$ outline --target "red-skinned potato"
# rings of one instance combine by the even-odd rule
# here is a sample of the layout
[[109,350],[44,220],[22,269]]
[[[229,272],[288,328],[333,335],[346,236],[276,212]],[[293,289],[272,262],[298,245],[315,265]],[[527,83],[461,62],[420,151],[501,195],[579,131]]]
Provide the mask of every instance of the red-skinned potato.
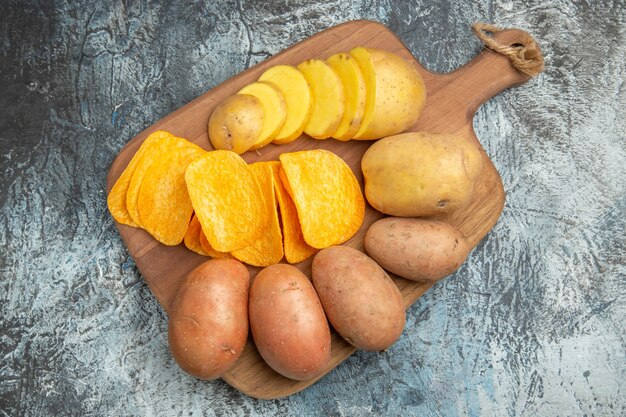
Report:
[[175,360],[184,371],[200,379],[214,379],[219,377],[231,367],[240,356],[247,341],[248,329],[248,309],[249,275],[247,268],[241,263],[232,259],[212,259],[199,266],[189,274],[176,296],[169,315],[168,335],[170,349]]
[[251,286],[249,304],[250,325],[254,341],[263,359],[277,372],[288,378],[296,380],[309,380],[320,376],[324,371],[330,359],[331,345],[330,329],[321,304],[313,286],[307,277],[295,267],[285,264],[277,264],[267,267],[258,273]]
[[367,253],[381,266],[388,271],[404,278],[415,281],[436,281],[454,273],[466,259],[471,249],[463,235],[460,231],[447,223],[439,221],[423,219],[388,217],[375,222],[367,231],[364,242]]
[[330,323],[343,338],[358,349],[372,351],[381,351],[392,345],[400,336],[404,328],[406,317],[404,302],[399,289],[384,270],[372,259],[357,249],[345,246],[334,246],[322,250],[315,257],[312,264],[312,280]]

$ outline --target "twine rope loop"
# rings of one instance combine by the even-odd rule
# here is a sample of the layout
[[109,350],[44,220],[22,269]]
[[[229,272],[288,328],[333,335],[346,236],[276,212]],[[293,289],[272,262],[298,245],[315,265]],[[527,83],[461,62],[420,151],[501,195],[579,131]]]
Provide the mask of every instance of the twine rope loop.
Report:
[[510,45],[500,43],[492,37],[489,33],[493,34],[505,30],[490,24],[482,23],[473,23],[472,28],[475,35],[490,49],[507,57],[515,68],[526,75],[534,77],[544,70],[544,60],[539,46],[529,33],[523,32],[523,38],[521,42]]

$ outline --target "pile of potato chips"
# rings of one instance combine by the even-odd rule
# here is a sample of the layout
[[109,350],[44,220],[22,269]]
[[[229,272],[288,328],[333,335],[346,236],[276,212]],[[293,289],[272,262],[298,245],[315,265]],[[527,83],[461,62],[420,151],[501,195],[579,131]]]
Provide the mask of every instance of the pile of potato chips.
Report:
[[153,133],[145,140],[113,187],[108,197],[108,207],[115,220],[120,223],[144,229],[164,245],[177,245],[183,242],[192,251],[210,257],[232,257],[251,265],[264,267],[280,262],[284,256],[288,263],[298,263],[313,255],[317,250],[345,242],[356,233],[363,221],[365,205],[360,187],[352,171],[340,157],[326,150],[313,150],[281,154],[280,161],[267,161],[248,164],[236,153],[224,150],[206,151],[191,142],[161,130]]

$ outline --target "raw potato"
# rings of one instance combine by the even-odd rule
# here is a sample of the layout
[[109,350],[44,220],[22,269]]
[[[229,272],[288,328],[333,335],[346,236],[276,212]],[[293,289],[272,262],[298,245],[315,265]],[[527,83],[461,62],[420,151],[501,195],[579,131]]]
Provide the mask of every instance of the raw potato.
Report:
[[305,126],[310,116],[312,102],[310,89],[304,76],[297,68],[287,65],[278,65],[270,68],[263,73],[258,81],[268,81],[274,84],[283,94],[286,102],[287,114],[285,122],[281,130],[273,141],[273,143],[280,144],[290,143],[299,137],[303,132]]
[[422,132],[401,134],[382,139],[373,144],[365,153],[361,163],[365,184],[365,192],[368,202],[377,210],[390,215],[402,217],[422,217],[451,212],[463,207],[471,199],[474,186],[483,167],[483,157],[477,146],[465,138],[450,134],[431,134]]
[[345,111],[341,122],[339,126],[332,136],[333,138],[344,141],[350,140],[357,132],[361,124],[364,115],[366,100],[366,86],[365,79],[356,60],[349,53],[338,53],[327,59],[328,64],[334,69],[339,76],[343,85],[345,97]]
[[466,259],[471,249],[461,232],[447,223],[432,220],[388,217],[374,223],[367,232],[365,238],[365,247],[367,252],[377,263],[390,272],[413,281],[436,281],[455,272]]
[[210,141],[215,149],[228,150],[241,154],[250,149],[253,145],[259,141],[262,131],[264,119],[264,113],[262,104],[258,98],[247,94],[236,94],[227,98],[215,108],[210,117],[208,124],[208,133]]
[[358,349],[372,351],[382,351],[392,345],[400,336],[405,325],[406,317],[403,299],[399,289],[383,269],[373,260],[362,252],[348,246],[334,246],[320,251],[313,259],[312,268],[312,280],[327,316],[334,329],[349,343]]
[[263,127],[259,139],[254,143],[250,149],[255,150],[265,146],[273,141],[281,130],[285,122],[287,114],[287,109],[285,99],[281,91],[273,83],[265,81],[258,81],[250,84],[241,89],[237,94],[249,94],[259,99],[263,108],[264,117],[263,122]]
[[190,273],[175,298],[169,316],[168,333],[169,345],[173,356],[182,369],[193,376],[203,379],[214,379],[219,377],[234,364],[241,354],[247,341],[248,329],[248,310],[249,274],[245,266],[239,262],[231,259],[208,260]]
[[341,80],[337,74],[326,62],[316,59],[312,59],[299,64],[298,68],[303,74],[310,86],[313,100],[312,108],[310,117],[303,131],[312,138],[321,139],[325,139],[331,136],[337,129],[341,123],[345,107],[345,97]]
[[367,89],[367,96],[364,117],[360,127],[354,138],[362,140],[376,139],[400,133],[412,127],[417,121],[423,109],[426,99],[426,90],[422,77],[413,65],[395,54],[385,51],[362,47],[353,48],[350,53],[357,61],[365,78]]
[[305,275],[295,267],[284,264],[275,264],[260,271],[254,280],[250,291],[249,308],[250,326],[255,343],[263,359],[277,372],[288,378],[299,380],[309,380],[319,377],[326,371],[331,351],[331,340],[329,327],[322,306],[313,286]]

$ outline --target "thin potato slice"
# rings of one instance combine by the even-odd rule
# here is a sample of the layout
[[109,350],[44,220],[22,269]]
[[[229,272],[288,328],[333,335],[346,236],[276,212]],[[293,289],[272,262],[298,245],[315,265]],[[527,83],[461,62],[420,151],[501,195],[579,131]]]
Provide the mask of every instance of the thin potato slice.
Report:
[[326,60],[339,76],[342,82],[346,99],[345,110],[342,120],[336,131],[332,135],[333,138],[344,141],[350,140],[357,132],[361,124],[365,110],[366,98],[366,86],[365,79],[356,60],[349,53],[337,53]]
[[138,195],[137,208],[141,222],[141,226],[157,240],[166,245],[173,246],[181,243],[187,230],[193,211],[187,190],[184,176],[187,166],[194,160],[206,153],[202,148],[186,140],[175,142],[168,152],[157,157],[143,179]]
[[225,252],[221,252],[217,251],[213,248],[211,246],[206,237],[200,226],[200,231],[198,237],[201,247],[209,257],[220,259],[221,258],[232,258],[232,254]]
[[284,96],[286,104],[287,114],[285,122],[281,130],[272,143],[281,144],[289,143],[296,139],[302,134],[311,112],[311,94],[309,86],[301,71],[294,67],[289,65],[278,65],[270,68],[263,73],[258,81],[268,81],[272,83],[281,90]]
[[209,256],[202,247],[199,240],[199,234],[201,231],[201,226],[195,214],[193,214],[186,233],[183,240],[186,247],[192,251],[204,256]]
[[217,150],[209,152],[194,161],[188,166],[185,176],[187,187],[193,207],[208,241],[211,247],[220,252],[230,252],[249,246],[263,235],[266,224],[258,218],[265,210],[264,198],[259,185],[249,167],[241,157],[232,151]]
[[169,153],[173,149],[177,147],[184,148],[189,142],[185,139],[176,137],[169,133],[166,132],[154,145],[150,147],[149,151],[144,153],[133,173],[131,180],[129,184],[126,196],[126,206],[130,216],[139,227],[143,227],[138,208],[138,201],[140,189],[145,176],[156,161],[164,155]]
[[285,182],[280,174],[282,171],[279,163],[273,167],[274,171],[275,189],[281,216],[285,259],[292,264],[299,263],[307,259],[316,253],[317,249],[307,244],[303,237],[296,207],[289,192],[285,187]]
[[298,68],[303,74],[310,86],[313,99],[313,102],[310,117],[303,131],[311,137],[318,139],[325,139],[330,137],[334,133],[341,122],[343,116],[345,104],[345,99],[342,82],[337,74],[326,62],[316,59],[312,59],[299,64]]
[[357,232],[363,221],[365,206],[364,199],[357,180],[350,168],[340,157],[331,152],[321,149],[289,153],[285,153],[280,156],[283,171],[293,198],[298,214],[304,239],[310,246],[320,249],[345,242]]
[[260,101],[263,108],[263,126],[259,138],[249,149],[255,150],[265,146],[273,141],[277,136],[281,130],[285,122],[287,115],[287,106],[283,95],[279,88],[272,83],[267,81],[260,81],[249,84],[240,90],[237,94],[247,94],[255,97]]
[[136,168],[139,165],[145,154],[151,153],[154,147],[158,146],[161,141],[172,136],[170,133],[163,131],[156,131],[150,135],[144,141],[112,188],[107,198],[107,204],[110,212],[115,220],[119,223],[134,227],[140,227],[132,218],[127,209],[127,195],[130,183]]
[[265,210],[263,214],[259,213],[259,217],[263,216],[267,225],[263,236],[251,245],[243,249],[233,251],[232,255],[238,260],[254,266],[264,267],[278,263],[283,257],[283,241],[278,214],[276,199],[274,182],[279,179],[274,177],[274,167],[280,168],[280,162],[276,161],[267,161],[263,162],[258,162],[250,165],[250,169],[257,179],[265,198]]

